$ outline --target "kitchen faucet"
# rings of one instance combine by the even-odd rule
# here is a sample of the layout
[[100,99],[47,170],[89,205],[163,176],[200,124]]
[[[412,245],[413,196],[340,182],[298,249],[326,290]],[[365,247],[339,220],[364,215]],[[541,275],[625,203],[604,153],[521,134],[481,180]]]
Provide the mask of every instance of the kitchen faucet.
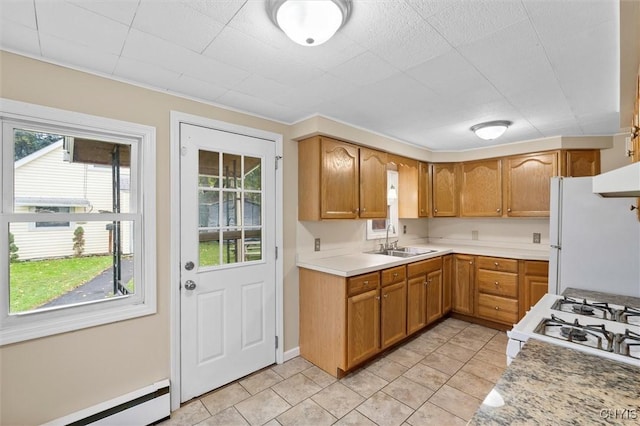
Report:
[[389,244],[389,231],[395,232],[395,229],[392,223],[389,223],[387,227],[386,228],[386,233],[385,244],[383,249],[386,250],[393,249],[391,248],[396,248],[398,240]]

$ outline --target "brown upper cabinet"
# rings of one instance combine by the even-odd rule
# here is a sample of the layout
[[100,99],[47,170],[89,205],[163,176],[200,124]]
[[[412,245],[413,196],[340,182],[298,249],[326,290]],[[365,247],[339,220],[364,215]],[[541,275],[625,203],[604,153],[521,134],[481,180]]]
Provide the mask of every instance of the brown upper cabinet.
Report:
[[359,175],[360,189],[359,216],[362,218],[385,218],[387,214],[387,154],[382,152],[362,147],[359,148],[360,154],[360,171]]
[[427,163],[419,162],[418,187],[418,217],[429,217],[429,213],[431,209],[429,203],[431,198],[430,173],[430,168]]
[[594,176],[600,174],[600,150],[567,150],[562,152],[563,161],[562,168],[563,166],[562,176],[575,177]]
[[458,199],[457,174],[457,165],[454,163],[437,163],[431,165],[432,193],[433,200],[432,201],[433,211],[432,215],[435,217],[449,217],[458,215]]
[[509,157],[504,159],[504,203],[507,217],[524,217],[549,216],[550,208],[550,177],[558,175],[558,151],[547,152]]
[[419,177],[419,161],[396,155],[388,154],[388,161],[397,167],[398,175],[398,214],[399,218],[416,218],[420,217],[420,210],[419,203],[421,191]]
[[360,217],[373,218],[386,218],[386,154],[323,136],[316,136],[299,142],[298,187],[298,220],[351,219]]
[[461,163],[460,215],[462,217],[497,217],[502,216],[502,164],[500,159],[490,159],[484,160]]

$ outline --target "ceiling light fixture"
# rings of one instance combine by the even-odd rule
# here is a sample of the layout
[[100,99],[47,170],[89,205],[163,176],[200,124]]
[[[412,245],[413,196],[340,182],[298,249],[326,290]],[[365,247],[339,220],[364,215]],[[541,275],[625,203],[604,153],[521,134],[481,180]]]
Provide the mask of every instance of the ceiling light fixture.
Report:
[[505,121],[502,120],[498,121],[493,121],[477,124],[471,127],[470,130],[474,132],[478,137],[484,140],[491,140],[495,139],[499,137],[505,133],[507,129],[512,123],[511,121]]
[[267,11],[271,20],[293,41],[304,46],[318,46],[329,40],[348,20],[351,12],[352,0],[267,0]]

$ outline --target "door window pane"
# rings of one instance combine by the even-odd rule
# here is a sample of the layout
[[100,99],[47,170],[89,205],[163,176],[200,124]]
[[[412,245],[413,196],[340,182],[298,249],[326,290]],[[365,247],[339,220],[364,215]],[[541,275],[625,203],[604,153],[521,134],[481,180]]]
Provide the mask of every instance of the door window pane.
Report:
[[244,170],[245,170],[244,189],[247,190],[261,190],[261,180],[262,178],[261,174],[262,170],[261,163],[261,159],[252,157],[245,157]]
[[198,188],[199,206],[199,267],[210,267],[233,264],[250,261],[262,260],[262,162],[262,158],[225,153],[212,152],[200,150],[199,155]]

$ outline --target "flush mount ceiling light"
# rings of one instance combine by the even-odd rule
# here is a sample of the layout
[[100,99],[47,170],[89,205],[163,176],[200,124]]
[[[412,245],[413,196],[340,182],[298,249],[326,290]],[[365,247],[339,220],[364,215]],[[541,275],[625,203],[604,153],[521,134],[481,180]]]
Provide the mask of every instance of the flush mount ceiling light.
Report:
[[509,121],[492,121],[474,125],[469,129],[472,131],[480,138],[484,140],[491,140],[495,139],[499,137],[506,132],[507,128],[513,123]]
[[267,0],[267,11],[271,20],[293,41],[304,46],[318,46],[329,40],[348,20],[351,12],[352,0]]

